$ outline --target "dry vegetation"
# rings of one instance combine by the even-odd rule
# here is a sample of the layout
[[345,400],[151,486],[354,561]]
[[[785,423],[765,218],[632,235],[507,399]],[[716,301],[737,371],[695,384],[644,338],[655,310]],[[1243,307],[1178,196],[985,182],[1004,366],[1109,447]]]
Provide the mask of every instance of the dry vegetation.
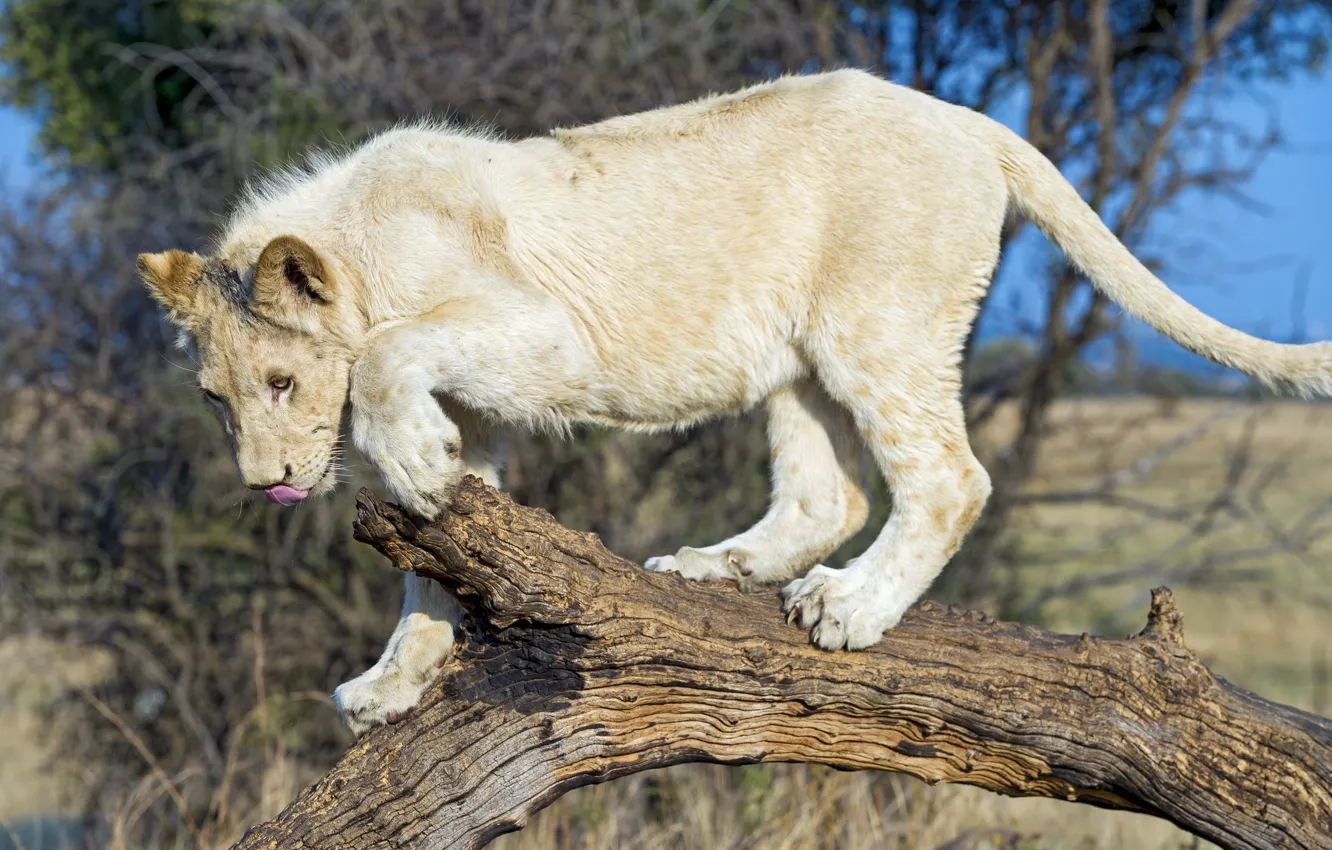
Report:
[[[1331,710],[1326,649],[1332,638],[1332,584],[1327,569],[1332,560],[1332,500],[1326,485],[1332,466],[1332,444],[1325,437],[1332,425],[1332,407],[1289,402],[1254,405],[1222,401],[1190,401],[1179,404],[1168,417],[1159,416],[1156,403],[1091,400],[1060,404],[1053,419],[1055,430],[1032,492],[1077,493],[1125,469],[1134,480],[1119,489],[1119,504],[1040,503],[1024,509],[1022,545],[1015,582],[1027,590],[1017,609],[1058,629],[1116,631],[1131,625],[1147,603],[1145,588],[1162,582],[1184,587],[1179,596],[1188,616],[1189,644],[1223,675],[1270,697],[1323,714]],[[1155,467],[1135,475],[1134,465],[1148,457]],[[1040,608],[1031,607],[1044,591],[1051,596]]]

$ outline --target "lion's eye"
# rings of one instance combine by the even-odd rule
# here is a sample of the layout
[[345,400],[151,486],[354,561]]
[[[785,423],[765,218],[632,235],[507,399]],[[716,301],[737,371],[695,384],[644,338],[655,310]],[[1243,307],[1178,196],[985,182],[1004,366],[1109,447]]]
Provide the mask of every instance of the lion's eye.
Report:
[[280,392],[289,389],[292,385],[292,379],[288,376],[283,376],[279,377],[274,377],[270,379],[269,383],[272,388]]

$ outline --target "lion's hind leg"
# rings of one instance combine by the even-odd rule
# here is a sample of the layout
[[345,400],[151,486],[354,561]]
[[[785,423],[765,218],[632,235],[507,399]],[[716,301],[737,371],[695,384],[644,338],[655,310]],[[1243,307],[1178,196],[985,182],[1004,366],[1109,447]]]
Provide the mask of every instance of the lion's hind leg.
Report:
[[846,390],[846,401],[882,471],[893,497],[892,517],[866,551],[842,570],[818,566],[783,589],[787,612],[811,633],[812,641],[824,649],[863,648],[877,642],[885,630],[896,624],[939,574],[981,512],[990,491],[989,475],[970,450],[960,398],[957,371],[945,354],[931,360],[929,344],[921,344],[910,361],[900,358],[838,361],[826,367],[831,385]]
[[725,541],[704,548],[683,547],[675,555],[652,558],[645,563],[649,570],[678,572],[690,579],[734,579],[746,585],[783,581],[823,559],[863,526],[869,509],[859,470],[862,447],[848,413],[828,397],[817,384],[807,381],[775,393],[768,401],[768,431],[772,457],[772,498],[768,512],[752,528]]

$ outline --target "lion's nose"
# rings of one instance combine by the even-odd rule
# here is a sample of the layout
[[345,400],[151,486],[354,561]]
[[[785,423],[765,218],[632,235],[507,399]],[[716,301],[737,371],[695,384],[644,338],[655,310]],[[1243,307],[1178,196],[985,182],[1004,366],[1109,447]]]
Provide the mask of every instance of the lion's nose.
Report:
[[286,484],[290,481],[292,474],[292,468],[291,464],[285,464],[284,469],[284,477],[279,480],[272,480],[265,482],[246,482],[246,486],[250,489],[255,490],[269,490],[275,487]]

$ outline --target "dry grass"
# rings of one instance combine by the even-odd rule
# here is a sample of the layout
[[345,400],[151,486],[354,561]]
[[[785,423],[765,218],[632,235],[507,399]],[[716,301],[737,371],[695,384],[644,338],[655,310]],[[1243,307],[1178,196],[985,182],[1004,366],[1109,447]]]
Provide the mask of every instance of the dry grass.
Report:
[[108,674],[109,656],[79,648],[62,646],[40,638],[24,636],[0,642],[0,753],[0,823],[13,823],[26,818],[56,811],[61,794],[78,780],[73,774],[53,772],[50,764],[51,744],[43,734],[46,715],[54,699],[64,691],[92,686]]
[[[1328,523],[1316,518],[1303,550],[1266,551],[1269,542],[1290,537],[1309,511],[1327,501],[1325,482],[1332,465],[1332,407],[1292,404],[1229,408],[1221,401],[1182,402],[1165,417],[1156,402],[1088,400],[1059,405],[1032,493],[1079,493],[1119,471],[1138,469],[1115,493],[1124,498],[1115,506],[1099,500],[1030,505],[1020,510],[1021,552],[1012,580],[1028,601],[1045,588],[1139,564],[1151,567],[1132,579],[1049,601],[1038,611],[1044,621],[1060,630],[1126,633],[1140,626],[1146,607],[1145,590],[1162,580],[1173,584],[1185,612],[1187,641],[1223,676],[1272,698],[1324,713],[1329,710],[1325,650],[1332,635],[1332,585],[1327,571],[1332,545],[1320,532]],[[893,775],[849,774],[801,766],[712,767],[684,766],[573,792],[495,846],[511,850],[538,848],[858,848],[1171,848],[1199,846],[1189,836],[1157,820],[1044,800],[1010,800],[969,788],[933,788]],[[77,777],[44,773],[45,748],[38,745],[45,709],[58,691],[94,683],[105,661],[27,639],[0,644],[0,725],[0,822],[59,811],[58,792],[77,788]],[[265,758],[262,802],[257,811],[231,812],[227,823],[211,826],[207,844],[222,846],[250,821],[272,814],[306,778],[278,747]],[[1193,517],[1222,491],[1228,495],[1214,522],[1200,528]],[[1196,564],[1249,550],[1259,553],[1199,569]],[[1250,463],[1236,473],[1235,457],[1247,444]],[[143,796],[166,793],[161,783],[145,782]],[[1001,414],[991,427],[1003,431],[1012,420]],[[1163,444],[1174,451],[1153,456]]]
[[577,791],[537,816],[524,831],[499,839],[494,846],[506,850],[612,850],[626,846],[651,850],[691,850],[695,848],[761,848],[765,850],[831,850],[943,848],[950,850],[1066,848],[1129,848],[1149,850],[1195,846],[1191,837],[1158,820],[1047,800],[1003,798],[978,789],[953,786],[932,787],[892,774],[846,773],[797,765],[742,767],[684,766]]
[[[1024,508],[1014,520],[1022,539],[1016,583],[1028,598],[1041,588],[1142,565],[1141,576],[1049,603],[1040,613],[1043,623],[1063,631],[1126,634],[1144,621],[1150,587],[1170,583],[1184,611],[1188,644],[1218,673],[1265,696],[1323,714],[1332,709],[1325,674],[1332,637],[1332,520],[1328,473],[1332,470],[1332,405],[1274,403],[1252,406],[1205,400],[1181,402],[1169,417],[1161,417],[1158,402],[1086,400],[1059,405],[1032,492],[1074,492],[1132,465],[1163,446],[1178,445],[1153,468],[1116,492],[1151,508],[1102,504],[1039,504]],[[1228,489],[1224,481],[1247,442],[1249,461]],[[1213,502],[1220,502],[1211,525],[1198,526],[1197,515]],[[1153,516],[1159,509],[1180,511],[1179,520]]]

